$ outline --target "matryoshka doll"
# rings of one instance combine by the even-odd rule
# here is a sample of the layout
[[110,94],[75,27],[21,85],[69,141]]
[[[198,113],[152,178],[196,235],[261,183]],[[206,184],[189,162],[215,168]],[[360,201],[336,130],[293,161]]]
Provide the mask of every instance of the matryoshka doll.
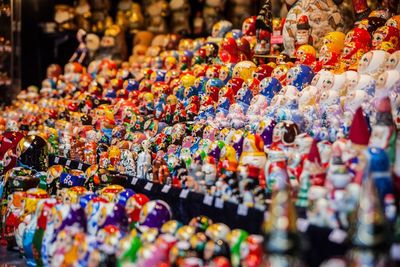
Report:
[[255,72],[257,68],[255,64],[251,61],[239,61],[241,62],[237,63],[233,69],[232,76],[232,78],[240,78],[244,80],[245,81],[253,77],[254,70]]
[[263,79],[262,79],[259,85],[259,94],[264,95],[267,99],[268,106],[270,104],[273,97],[280,91],[282,87],[281,84],[277,78],[273,77],[268,77]]
[[258,121],[260,120],[268,105],[267,99],[264,95],[260,94],[259,94],[255,96],[251,100],[249,108],[246,114],[251,122]]
[[43,202],[43,203],[40,209],[40,211],[39,215],[37,219],[37,225],[33,238],[32,249],[34,257],[35,260],[37,265],[41,265],[43,264],[42,255],[42,245],[47,225],[47,220],[50,219],[51,214],[51,210],[57,202],[55,199],[48,199]]
[[267,192],[279,191],[281,189],[285,187],[290,186],[291,182],[289,181],[289,177],[287,172],[286,153],[280,148],[274,147],[267,150],[268,158],[266,162],[265,168],[266,186]]
[[387,52],[393,52],[399,49],[399,37],[400,33],[399,29],[392,26],[382,26],[375,31],[373,35],[372,42],[372,49],[379,50],[384,48],[385,43],[387,43],[391,44],[391,49]]
[[266,155],[264,151],[264,142],[262,138],[258,135],[256,134],[248,134],[244,139],[243,148],[243,152],[242,152],[239,160],[239,164],[242,165],[252,165],[257,167],[261,169],[265,167],[266,161]]
[[40,199],[48,198],[47,192],[42,189],[32,188],[26,191],[26,197],[24,203],[24,211],[21,217],[21,222],[18,227],[15,231],[15,236],[16,242],[21,252],[23,251],[25,246],[24,243],[24,235],[27,229],[30,222],[35,221],[34,218],[35,212],[38,205]]
[[125,208],[128,217],[129,229],[133,229],[137,222],[139,222],[140,216],[140,212],[144,204],[148,202],[149,198],[143,194],[138,193],[130,197],[127,201]]
[[282,86],[284,86],[286,85],[286,81],[287,73],[289,69],[289,65],[287,64],[278,64],[280,65],[276,66],[272,72],[271,77],[277,78],[279,82],[280,82]]
[[358,64],[358,72],[361,74],[368,74],[376,78],[385,70],[385,65],[390,55],[388,52],[380,50],[372,50],[363,55]]
[[16,246],[15,241],[14,233],[18,226],[20,222],[20,218],[22,217],[24,209],[24,204],[26,196],[26,191],[16,191],[16,192],[9,194],[8,197],[7,210],[3,220],[4,220],[4,229],[3,233],[5,240],[6,238],[7,246],[10,249]]
[[274,127],[272,139],[271,149],[280,148],[284,150],[284,151],[288,150],[289,147],[292,146],[295,140],[295,137],[299,134],[299,130],[297,125],[293,122],[288,120],[284,121],[282,121],[276,124],[276,126]]
[[220,60],[224,63],[227,64],[234,64],[238,62],[239,60],[239,56],[237,44],[235,39],[230,37],[226,37],[228,38],[224,38],[220,44],[219,55]]
[[242,33],[244,38],[250,43],[251,47],[254,47],[256,43],[256,16],[252,16],[247,18],[243,21],[242,28]]
[[371,40],[371,36],[368,31],[362,28],[355,28],[349,32],[346,36],[345,45],[341,54],[342,63],[344,64],[346,69],[353,70],[357,70],[358,63],[363,54],[370,50]]
[[393,53],[389,56],[388,62],[387,60],[386,65],[386,69],[389,70],[395,69],[396,70],[400,71],[400,51],[397,51]]
[[153,200],[155,201],[150,201],[145,204],[142,208],[140,212],[139,226],[142,227],[156,228],[159,230],[165,222],[169,221],[172,217],[172,213],[170,208],[168,204],[165,202],[161,200]]
[[296,64],[303,64],[309,66],[313,66],[316,60],[316,52],[314,48],[310,45],[306,44],[305,45],[301,45],[296,51],[295,53],[296,59]]
[[297,66],[292,68],[288,70],[286,78],[286,84],[296,86],[298,90],[300,90],[305,86],[310,84],[314,76],[314,74],[311,68],[305,65],[299,65]]
[[329,52],[340,54],[344,46],[345,36],[346,35],[342,32],[330,32],[322,38],[322,45],[319,51],[319,57],[324,57],[328,51]]

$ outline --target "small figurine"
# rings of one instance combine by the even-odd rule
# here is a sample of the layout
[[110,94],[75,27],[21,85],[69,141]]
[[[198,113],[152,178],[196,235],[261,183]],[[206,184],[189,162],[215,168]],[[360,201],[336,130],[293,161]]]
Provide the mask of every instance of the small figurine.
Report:
[[168,7],[168,3],[166,1],[162,0],[148,0],[146,4],[146,7],[145,12],[149,17],[148,16],[147,30],[151,32],[159,34],[164,33],[167,31],[167,24],[165,18],[167,14]]

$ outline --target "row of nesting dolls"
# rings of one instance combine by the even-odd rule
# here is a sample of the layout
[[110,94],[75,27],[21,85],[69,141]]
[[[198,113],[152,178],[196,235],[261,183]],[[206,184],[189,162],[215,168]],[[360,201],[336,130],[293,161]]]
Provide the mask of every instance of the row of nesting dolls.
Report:
[[[91,266],[135,263],[139,266],[155,266],[163,263],[178,266],[260,266],[262,262],[271,263],[276,257],[292,266],[298,266],[301,249],[300,237],[296,225],[296,213],[294,209],[289,188],[284,186],[274,192],[268,214],[265,219],[262,230],[264,236],[252,235],[241,229],[230,230],[224,223],[213,223],[211,219],[201,216],[193,218],[187,226],[172,219],[172,212],[168,204],[160,200],[149,200],[146,196],[117,185],[107,186],[95,193],[78,186],[62,189],[56,197],[51,197],[44,189],[35,188],[34,178],[26,178],[33,173],[29,169],[16,168],[7,174],[9,179],[18,178],[22,183],[13,185],[13,189],[10,193],[4,220],[5,224],[4,233],[10,247],[16,245],[24,256],[29,266],[57,266],[64,265]],[[354,223],[350,231],[349,240],[351,247],[348,260],[353,263],[358,263],[373,250],[379,250],[383,254],[368,258],[371,264],[384,261],[389,264],[388,246],[394,241],[389,238],[390,231],[379,203],[379,199],[374,182],[370,179],[363,183],[358,207],[355,212]],[[59,170],[62,166],[57,165],[49,168],[48,175]],[[378,228],[383,230],[370,232],[372,228]],[[282,226],[282,220],[287,223]],[[369,238],[363,239],[366,234]]]
[[[398,185],[398,145],[396,145],[396,129],[391,118],[390,103],[387,98],[380,104],[384,109],[377,113],[379,123],[372,126],[372,138],[369,137],[370,128],[360,108],[355,114],[347,139],[340,138],[333,143],[326,140],[317,141],[307,134],[301,134],[297,125],[291,121],[276,122],[270,118],[263,119],[254,129],[240,129],[224,128],[220,130],[216,125],[205,125],[201,123],[178,123],[171,127],[151,118],[145,124],[144,129],[129,131],[121,125],[111,128],[110,139],[103,128],[97,132],[91,124],[87,124],[87,115],[79,115],[81,120],[63,121],[38,129],[37,133],[48,139],[52,154],[56,153],[92,164],[84,177],[74,173],[59,175],[47,181],[47,187],[52,193],[59,183],[64,186],[79,185],[94,189],[111,180],[120,178],[109,174],[108,170],[115,171],[135,177],[217,196],[227,201],[265,208],[266,200],[275,187],[290,184],[299,207],[310,207],[310,216],[316,216],[316,223],[330,226],[347,225],[346,215],[339,224],[336,216],[331,216],[329,220],[321,221],[320,216],[327,216],[327,211],[314,215],[315,206],[308,204],[316,200],[326,201],[333,212],[347,214],[353,210],[357,202],[362,172],[373,175],[376,181],[385,181],[379,184],[381,202],[389,210],[393,210],[394,187]],[[9,169],[15,160],[11,160],[17,147],[11,145],[23,135],[13,132],[5,132],[3,140],[8,142],[8,146],[3,146],[5,167]],[[36,169],[43,168],[43,156],[37,156],[34,165]],[[368,158],[364,156],[364,151],[369,145]],[[346,192],[346,198],[334,196]],[[389,216],[393,220],[396,211]],[[342,203],[347,203],[344,210]],[[40,140],[38,136],[32,140]]]
[[[35,187],[35,178],[29,177],[33,172],[27,169],[15,168],[8,174],[10,179],[17,178],[21,183],[12,186],[4,216],[4,237],[9,248],[17,247],[25,259],[28,266],[61,266],[65,265],[84,266],[93,266],[135,263],[139,266],[154,266],[161,263],[184,266],[193,259],[187,259],[194,257],[196,263],[221,262],[222,266],[238,266],[242,262],[258,263],[262,260],[263,254],[262,243],[263,237],[250,235],[246,231],[239,229],[230,230],[224,223],[215,223],[206,216],[194,217],[187,226],[173,219],[170,206],[162,200],[150,200],[147,196],[118,185],[107,186],[95,193],[78,186],[62,189],[57,196],[50,196],[45,190]],[[48,175],[59,171],[60,165],[54,165],[48,171]],[[240,254],[240,248],[248,248],[249,244],[256,247]]]
[[[111,78],[106,75],[97,75],[95,80],[89,74],[81,75],[77,85],[72,85],[64,79],[57,80],[58,89],[49,94],[49,90],[42,90],[43,101],[47,108],[54,109],[58,103],[48,100],[48,96],[70,94],[74,96],[63,103],[62,107],[66,106],[72,111],[82,110],[87,111],[97,106],[101,109],[108,106],[100,104],[118,103],[118,110],[113,111],[119,115],[109,118],[126,121],[137,120],[135,114],[150,115],[169,124],[189,120],[211,120],[223,126],[242,127],[247,123],[265,116],[274,117],[278,119],[293,119],[305,131],[312,132],[322,116],[327,117],[328,124],[334,125],[331,129],[334,134],[339,122],[349,120],[356,109],[361,104],[368,115],[373,115],[375,108],[373,104],[383,97],[390,95],[392,102],[393,112],[397,122],[398,98],[397,86],[399,80],[397,52],[389,56],[385,51],[373,50],[364,55],[359,72],[349,71],[342,74],[334,74],[323,69],[316,74],[307,66],[301,64],[291,68],[286,65],[279,65],[274,68],[269,65],[262,65],[258,67],[249,61],[241,61],[233,67],[217,65],[205,66],[198,66],[193,73],[185,72],[145,69],[142,80],[129,79],[129,70],[123,68],[116,71],[117,67],[104,61],[101,68],[109,72],[110,64],[116,78]],[[65,76],[70,77],[68,71]]]

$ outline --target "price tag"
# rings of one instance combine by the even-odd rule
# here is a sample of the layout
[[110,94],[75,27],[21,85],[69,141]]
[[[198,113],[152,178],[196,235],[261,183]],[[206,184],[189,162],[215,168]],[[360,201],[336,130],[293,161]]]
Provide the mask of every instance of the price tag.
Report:
[[247,206],[243,204],[239,204],[238,206],[237,213],[238,215],[247,216],[248,212],[248,208]]
[[54,162],[54,163],[58,164],[60,159],[59,157],[55,157]]
[[224,203],[224,202],[221,198],[217,198],[215,199],[215,203],[214,205],[216,208],[223,209]]
[[309,225],[309,221],[307,220],[302,218],[298,218],[296,223],[297,227],[297,228],[300,232],[304,232],[303,233],[307,231]]
[[180,193],[179,197],[185,199],[186,199],[189,193],[189,190],[187,189],[183,189]]
[[391,248],[391,257],[392,259],[397,261],[400,260],[400,244],[393,244]]
[[161,192],[166,193],[168,193],[171,188],[171,186],[169,185],[164,185],[161,191]]
[[138,178],[133,178],[132,181],[131,185],[132,183],[132,185],[136,185],[138,181]]
[[330,234],[328,238],[330,241],[335,243],[339,244],[343,243],[346,237],[347,237],[347,233],[344,231],[340,229],[334,229]]
[[81,163],[79,163],[78,168],[80,170],[82,170],[83,166],[83,164]]
[[210,206],[212,205],[213,197],[207,194],[205,196],[204,195],[203,204]]
[[154,184],[149,182],[145,185],[144,189],[148,190],[146,191],[151,191],[153,185]]
[[69,167],[71,163],[71,160],[67,160],[65,165]]

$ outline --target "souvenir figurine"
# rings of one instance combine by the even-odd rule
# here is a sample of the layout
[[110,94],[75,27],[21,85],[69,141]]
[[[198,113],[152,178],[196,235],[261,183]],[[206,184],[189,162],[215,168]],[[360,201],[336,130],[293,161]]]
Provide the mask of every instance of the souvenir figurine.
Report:
[[268,152],[268,158],[267,162],[265,166],[265,176],[267,180],[266,185],[267,183],[267,192],[271,193],[272,192],[278,190],[284,186],[288,186],[289,182],[289,177],[287,172],[286,155],[282,149],[278,148],[279,149],[270,149],[266,152]]
[[47,224],[47,220],[50,219],[51,212],[52,206],[53,208],[56,203],[56,199],[48,199],[43,202],[43,204],[40,208],[39,215],[37,221],[37,226],[35,230],[33,238],[32,249],[35,261],[37,265],[39,265],[43,264],[42,255],[42,245],[44,236],[46,229]]
[[[48,197],[47,192],[42,189],[32,188],[26,191],[26,197],[24,201],[24,210],[22,215],[20,219],[20,223],[15,231],[15,239],[18,247],[21,252],[25,251],[24,250],[24,235],[29,226],[32,221],[37,222],[33,219],[36,214],[37,217],[36,211],[38,204],[40,200]],[[30,235],[30,242],[32,242],[33,235]]]
[[149,21],[148,23],[147,30],[151,32],[160,34],[161,33],[165,33],[167,29],[167,24],[165,20],[166,13],[168,8],[168,6],[167,2],[163,1],[156,1],[150,0],[152,1],[149,1],[146,7],[145,12],[149,17]]
[[222,17],[222,12],[224,9],[226,1],[222,0],[213,1],[211,0],[206,0],[204,4],[203,11],[203,16],[205,27],[205,31],[206,33],[210,33],[212,29],[212,28]]
[[16,153],[18,157],[17,160],[17,164],[21,166],[26,166],[33,169],[37,171],[46,171],[48,164],[48,160],[47,155],[48,151],[47,142],[39,136],[31,135],[25,137],[19,141],[17,148]]
[[[360,264],[360,262],[373,265],[384,265],[388,264],[387,248],[389,247],[389,228],[383,214],[377,194],[375,185],[372,179],[368,178],[363,184],[361,192],[359,204],[356,210],[356,215],[349,231],[352,248],[349,253],[347,259],[349,264]],[[380,229],[376,231],[371,231],[371,229]],[[371,216],[370,220],[365,220]],[[370,254],[373,249],[374,253]]]
[[282,87],[278,79],[274,77],[268,77],[261,80],[259,87],[259,93],[263,95],[267,98],[268,105],[270,104],[272,99],[274,96],[274,95],[278,93]]
[[294,143],[295,139],[299,132],[298,126],[295,123],[291,121],[281,121],[275,125],[273,132],[272,139],[271,149],[277,148],[281,148],[284,150],[286,150]]
[[139,178],[143,179],[147,179],[148,177],[151,164],[151,156],[149,150],[149,146],[150,144],[146,142],[144,142],[142,146],[143,147],[143,151],[139,153],[137,163],[137,169],[136,174]]
[[210,41],[213,41],[218,43],[225,37],[226,33],[230,31],[232,28],[232,23],[226,20],[221,20],[219,21],[213,25],[211,33],[211,39],[209,38]]
[[7,248],[12,248],[16,246],[15,242],[14,233],[20,222],[20,218],[22,217],[24,211],[23,207],[26,196],[26,192],[22,191],[23,192],[18,192],[11,193],[8,198],[9,198],[7,205],[7,210],[4,219],[4,231],[3,233],[7,243]]
[[368,74],[376,78],[384,71],[384,65],[389,57],[389,53],[381,50],[372,50],[363,55],[359,62],[358,66],[358,70],[360,74]]
[[393,44],[393,52],[399,49],[399,41],[398,37],[400,33],[398,29],[394,27],[390,26],[384,26],[379,28],[374,32],[372,39],[372,49],[378,50],[381,49],[384,42],[388,42],[392,44]]
[[297,89],[301,91],[304,85],[305,86],[310,84],[314,75],[314,74],[310,67],[309,67],[305,65],[300,65],[290,69],[287,73],[287,75],[286,79],[287,85],[293,85],[297,87]]
[[[290,195],[288,188],[282,188],[284,189],[274,193],[272,197],[271,210],[271,214],[263,224],[264,242],[264,250],[268,256],[265,260],[267,265],[268,264],[274,265],[275,262],[284,262],[285,265],[296,266],[301,266],[297,255],[299,247],[299,238],[296,226],[296,214]],[[283,226],[278,222],[283,219],[289,222]],[[279,242],[275,242],[280,239],[285,240],[283,243]]]
[[383,173],[389,169],[390,164],[389,159],[387,154],[384,149],[378,148],[369,148],[368,151],[370,158],[369,165],[370,163],[370,171],[369,169],[370,178],[374,181],[377,191],[379,200],[384,208],[386,205],[385,200],[387,195],[393,194],[393,187],[391,179],[386,175],[379,175],[379,173]]
[[202,180],[200,181],[202,189],[204,193],[213,194],[215,190],[215,183],[217,176],[217,166],[215,158],[211,157],[212,156],[208,156],[203,160],[203,164],[201,168],[202,176]]
[[141,210],[140,215],[139,224],[142,228],[144,226],[148,227],[161,229],[162,225],[166,222],[171,219],[172,215],[169,205],[163,201],[159,200],[154,200],[156,201],[150,201],[145,204],[144,205]]
[[127,149],[122,149],[121,152],[121,160],[118,169],[121,173],[126,174],[130,176],[135,176],[136,174],[136,169],[135,158],[134,153],[130,151]]
[[84,65],[87,65],[87,57],[88,51],[86,45],[86,37],[87,35],[85,30],[80,29],[77,33],[77,36],[76,36],[79,43],[79,45],[75,52],[70,59],[69,62],[73,62],[76,61]]
[[298,64],[302,64],[310,66],[316,61],[316,52],[314,48],[310,45],[303,45],[299,46],[295,53],[296,57],[296,63]]

